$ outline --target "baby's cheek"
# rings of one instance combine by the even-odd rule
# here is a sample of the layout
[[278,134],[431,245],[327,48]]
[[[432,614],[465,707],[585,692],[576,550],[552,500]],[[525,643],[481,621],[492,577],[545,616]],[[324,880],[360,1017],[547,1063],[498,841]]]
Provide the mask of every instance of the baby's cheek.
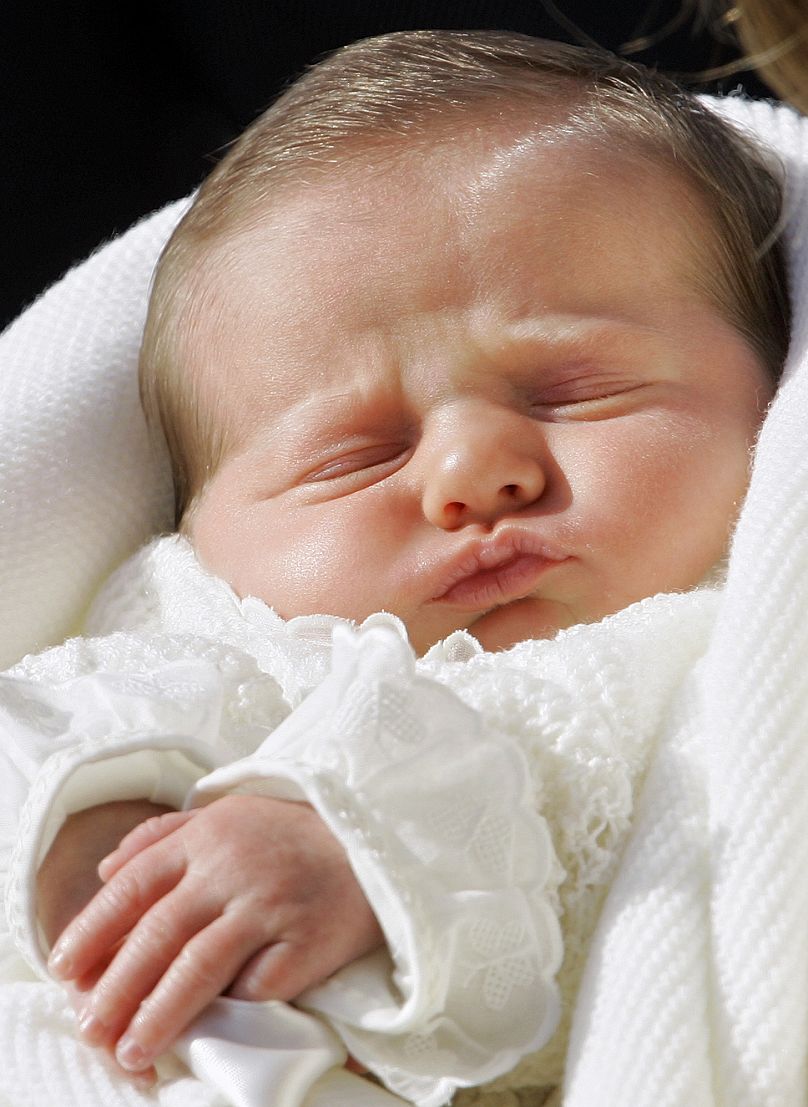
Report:
[[300,508],[278,523],[280,533],[276,541],[255,557],[260,569],[253,593],[272,605],[284,617],[324,613],[358,620],[393,603],[393,570],[405,538],[399,534],[394,517],[364,510],[360,502],[349,503],[351,496],[330,503]]
[[575,547],[599,567],[598,581],[605,613],[654,592],[688,587],[697,582],[722,554],[729,526],[730,511],[726,487],[717,488],[716,476],[704,459],[713,453],[700,434],[694,439],[673,422],[649,418],[609,429],[608,449],[590,454],[582,480],[574,489],[568,517],[569,535]]
[[644,467],[641,479],[637,479],[634,491],[633,525],[644,537],[644,546],[653,553],[658,571],[657,590],[692,587],[725,555],[748,482],[748,456],[745,441],[734,436],[722,436],[720,429],[696,425],[660,443]]

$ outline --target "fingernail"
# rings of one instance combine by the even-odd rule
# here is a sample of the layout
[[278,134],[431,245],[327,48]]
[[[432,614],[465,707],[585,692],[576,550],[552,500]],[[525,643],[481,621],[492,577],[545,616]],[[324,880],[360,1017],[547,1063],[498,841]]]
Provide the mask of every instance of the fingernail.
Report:
[[48,962],[49,971],[53,974],[59,977],[64,977],[69,975],[71,968],[71,962],[67,953],[57,945],[51,953]]
[[88,1044],[98,1044],[104,1039],[107,1033],[107,1027],[98,1017],[89,1011],[84,1010],[79,1016],[78,1027],[82,1036]]
[[137,1088],[145,1091],[153,1087],[156,1082],[156,1078],[154,1072],[145,1072],[141,1073],[130,1073],[129,1077]]
[[128,1071],[136,1072],[150,1064],[143,1049],[134,1038],[126,1035],[119,1041],[116,1051],[116,1058],[119,1064]]

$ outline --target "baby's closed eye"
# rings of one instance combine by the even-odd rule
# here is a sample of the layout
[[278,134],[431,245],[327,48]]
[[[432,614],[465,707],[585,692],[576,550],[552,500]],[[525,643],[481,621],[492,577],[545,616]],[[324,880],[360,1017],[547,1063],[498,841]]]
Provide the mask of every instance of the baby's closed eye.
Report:
[[367,484],[383,479],[405,464],[411,455],[413,447],[409,442],[396,441],[374,444],[350,449],[327,458],[301,477],[300,482],[304,484],[334,481],[344,481],[352,486],[363,487]]
[[616,417],[653,401],[659,390],[659,382],[633,374],[593,373],[555,382],[531,395],[529,404],[532,417],[550,421],[593,420]]

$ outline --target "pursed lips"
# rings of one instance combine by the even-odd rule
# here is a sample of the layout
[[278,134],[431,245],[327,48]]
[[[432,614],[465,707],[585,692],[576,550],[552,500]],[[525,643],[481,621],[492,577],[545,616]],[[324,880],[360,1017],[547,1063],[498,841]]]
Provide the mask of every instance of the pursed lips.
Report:
[[503,604],[529,595],[536,587],[541,577],[550,569],[569,559],[567,555],[551,547],[541,538],[530,531],[519,528],[508,528],[488,537],[469,542],[452,561],[444,564],[435,576],[438,582],[433,592],[432,602],[472,610]]

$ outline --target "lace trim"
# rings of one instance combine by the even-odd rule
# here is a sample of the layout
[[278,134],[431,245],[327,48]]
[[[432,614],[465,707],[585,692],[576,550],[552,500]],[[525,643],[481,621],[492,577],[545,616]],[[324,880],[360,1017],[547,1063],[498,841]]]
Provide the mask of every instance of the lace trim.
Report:
[[378,622],[360,631],[334,630],[333,673],[249,760],[216,771],[195,787],[201,800],[234,790],[302,797],[312,803],[342,843],[385,932],[393,962],[377,957],[345,968],[328,983],[302,997],[306,1005],[329,1018],[354,1056],[373,1069],[392,1090],[427,1107],[443,1103],[457,1085],[478,1084],[508,1070],[522,1055],[547,1041],[560,1011],[554,978],[561,960],[561,936],[554,908],[560,873],[545,820],[534,811],[527,766],[517,747],[481,725],[479,715],[461,703],[450,690],[418,673],[412,652],[393,627]]
[[[253,659],[209,642],[169,636],[151,638],[146,642],[122,633],[101,641],[79,641],[30,659],[0,678],[0,711],[8,758],[28,784],[28,794],[22,805],[6,883],[6,917],[16,945],[30,965],[45,976],[41,942],[35,914],[35,877],[38,866],[65,818],[74,811],[114,799],[144,797],[181,806],[193,781],[211,768],[252,752],[289,712],[275,681],[258,670]],[[185,660],[194,647],[199,657]]]

